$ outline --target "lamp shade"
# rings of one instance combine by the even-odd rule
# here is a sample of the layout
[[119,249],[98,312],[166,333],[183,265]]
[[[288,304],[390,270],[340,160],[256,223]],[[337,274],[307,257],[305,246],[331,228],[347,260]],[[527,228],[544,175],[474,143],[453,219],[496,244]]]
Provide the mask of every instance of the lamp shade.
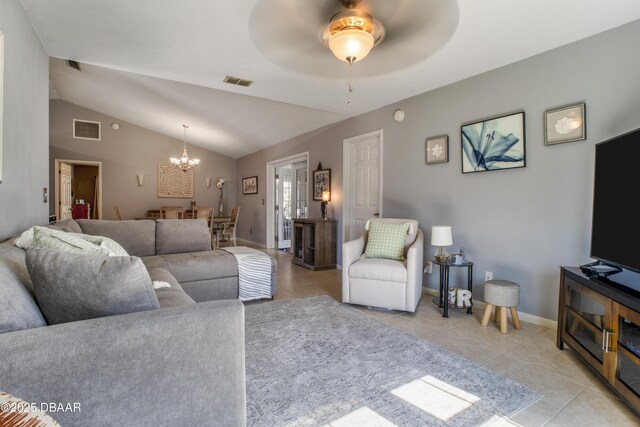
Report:
[[448,246],[452,245],[452,235],[451,226],[439,225],[435,225],[437,226],[432,226],[431,239],[431,245],[436,246]]
[[361,60],[366,57],[374,45],[374,37],[369,33],[363,30],[357,29],[350,29],[340,31],[332,35],[328,43],[330,49],[337,58],[345,62],[355,62]]
[[323,191],[322,194],[322,201],[326,202],[331,200],[331,193],[328,191]]

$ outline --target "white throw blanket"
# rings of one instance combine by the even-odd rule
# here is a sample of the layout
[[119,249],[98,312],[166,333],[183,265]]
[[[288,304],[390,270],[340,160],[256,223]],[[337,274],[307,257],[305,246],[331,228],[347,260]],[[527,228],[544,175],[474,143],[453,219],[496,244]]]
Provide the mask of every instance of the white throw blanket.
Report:
[[223,249],[236,257],[238,265],[239,287],[239,300],[244,301],[265,298],[271,298],[271,272],[272,270],[271,259],[269,255],[259,250],[243,246],[227,247]]

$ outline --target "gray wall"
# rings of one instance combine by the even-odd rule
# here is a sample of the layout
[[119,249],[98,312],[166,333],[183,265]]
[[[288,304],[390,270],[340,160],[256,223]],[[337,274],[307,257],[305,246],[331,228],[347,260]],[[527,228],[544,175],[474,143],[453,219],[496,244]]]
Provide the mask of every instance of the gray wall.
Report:
[[48,220],[48,204],[43,202],[43,189],[48,186],[48,56],[18,0],[2,0],[0,4],[0,30],[4,35],[4,73],[2,182],[0,184],[0,241],[36,224],[46,224]]
[[[51,100],[50,105],[50,187],[54,189],[54,159],[101,161],[103,170],[103,219],[114,219],[113,205],[118,205],[123,219],[130,219],[145,215],[148,209],[157,209],[162,205],[180,205],[188,207],[193,199],[199,205],[213,205],[217,209],[220,191],[215,184],[218,178],[227,178],[224,188],[225,213],[229,214],[236,201],[236,160],[189,144],[187,131],[187,145],[189,156],[200,158],[200,165],[196,168],[194,176],[194,199],[157,198],[157,170],[159,162],[167,162],[170,157],[176,157],[182,154],[182,141],[177,140],[132,124],[62,100]],[[73,118],[102,122],[102,134],[101,141],[88,141],[71,137]],[[137,176],[140,172],[145,175],[144,186],[138,186]],[[212,178],[211,187],[207,190],[204,179],[208,176]],[[119,123],[118,131],[111,128],[111,123]],[[51,214],[54,210],[54,199],[52,191],[51,204]]]
[[[474,285],[484,282],[484,271],[492,271],[494,278],[514,280],[521,285],[521,311],[556,320],[559,266],[568,265],[576,266],[588,262],[593,178],[594,144],[640,126],[640,79],[636,76],[640,65],[636,44],[640,37],[640,20],[627,25],[528,59],[394,104],[239,159],[238,177],[259,173],[263,181],[266,162],[302,151],[310,151],[310,168],[314,169],[318,161],[332,169],[332,189],[331,216],[339,220],[339,243],[342,239],[342,145],[345,138],[380,129],[384,130],[384,183],[383,216],[415,218],[426,233],[424,258],[431,259],[436,250],[429,244],[431,225],[442,224],[452,225],[455,252],[461,245],[475,265]],[[460,124],[521,110],[525,111],[527,168],[468,174],[461,174]],[[587,140],[551,146],[543,144],[543,114],[545,110],[578,102],[587,102]],[[239,224],[239,237],[264,243],[266,212],[260,202],[266,193],[262,187],[260,197],[237,196],[250,223]],[[450,142],[449,163],[426,166],[424,159],[425,138],[448,133]],[[437,289],[438,273],[425,276],[424,286]],[[396,108],[404,109],[407,117],[400,124],[391,117]],[[462,271],[451,276],[452,286],[463,283]],[[319,216],[319,202],[311,202],[312,216]],[[482,287],[477,285],[473,295],[482,299]],[[252,236],[247,235],[250,227],[258,231]]]

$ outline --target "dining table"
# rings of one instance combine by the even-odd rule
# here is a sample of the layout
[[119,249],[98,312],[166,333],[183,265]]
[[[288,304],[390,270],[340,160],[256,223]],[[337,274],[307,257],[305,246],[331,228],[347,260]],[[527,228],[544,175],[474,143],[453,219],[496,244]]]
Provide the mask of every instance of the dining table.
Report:
[[[232,218],[229,216],[213,216],[211,219],[213,229],[214,228],[223,228],[223,224],[229,222]],[[153,220],[160,219],[160,209],[149,209],[145,217],[136,217],[135,220]],[[193,219],[193,209],[185,209],[184,219]]]

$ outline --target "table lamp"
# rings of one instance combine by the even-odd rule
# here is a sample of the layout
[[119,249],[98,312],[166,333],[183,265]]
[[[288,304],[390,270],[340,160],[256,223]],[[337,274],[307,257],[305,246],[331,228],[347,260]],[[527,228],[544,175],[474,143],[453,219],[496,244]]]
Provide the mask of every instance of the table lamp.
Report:
[[436,261],[440,263],[445,263],[449,255],[444,247],[452,245],[452,234],[450,226],[441,225],[437,225],[432,227],[431,238],[431,245],[438,247],[435,257]]
[[330,201],[330,192],[328,191],[324,191],[322,192],[321,211],[321,218],[324,220],[328,219],[327,218],[326,214],[327,206],[328,201]]

